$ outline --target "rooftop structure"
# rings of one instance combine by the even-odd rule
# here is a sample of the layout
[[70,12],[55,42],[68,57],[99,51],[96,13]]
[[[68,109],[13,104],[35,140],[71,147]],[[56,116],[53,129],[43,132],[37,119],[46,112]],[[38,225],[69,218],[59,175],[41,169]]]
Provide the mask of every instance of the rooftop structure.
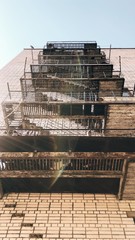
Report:
[[[9,177],[12,178],[52,178],[54,183],[60,178],[87,178],[107,179],[118,180],[118,198],[135,198],[135,191],[133,185],[135,181],[135,176],[133,177],[135,162],[134,164],[135,155],[134,151],[135,141],[135,104],[134,81],[126,81],[126,76],[123,76],[123,56],[118,56],[118,63],[114,65],[116,59],[112,57],[117,49],[101,49],[96,42],[48,42],[43,49],[34,49],[24,50],[24,61],[22,65],[22,76],[16,75],[16,88],[11,84],[12,80],[7,82],[8,92],[8,97],[2,101],[2,107],[4,120],[1,124],[0,149],[0,155],[1,163],[0,170],[1,178]],[[14,71],[17,71],[15,64]],[[3,80],[7,76],[3,76]]]

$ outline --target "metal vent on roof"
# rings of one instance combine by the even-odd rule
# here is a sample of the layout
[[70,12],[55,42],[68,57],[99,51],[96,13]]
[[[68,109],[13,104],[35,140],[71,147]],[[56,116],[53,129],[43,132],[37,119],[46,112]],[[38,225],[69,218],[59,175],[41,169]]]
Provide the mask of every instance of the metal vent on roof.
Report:
[[29,238],[38,238],[36,239],[40,238],[43,238],[43,234],[29,234]]

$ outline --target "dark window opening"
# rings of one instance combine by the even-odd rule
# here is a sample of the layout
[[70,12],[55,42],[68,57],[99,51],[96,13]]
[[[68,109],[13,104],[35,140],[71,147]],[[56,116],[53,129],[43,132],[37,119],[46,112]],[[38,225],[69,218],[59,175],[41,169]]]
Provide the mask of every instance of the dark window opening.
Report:
[[97,104],[98,105],[90,104],[89,105],[85,105],[84,108],[84,115],[105,115],[105,105]]

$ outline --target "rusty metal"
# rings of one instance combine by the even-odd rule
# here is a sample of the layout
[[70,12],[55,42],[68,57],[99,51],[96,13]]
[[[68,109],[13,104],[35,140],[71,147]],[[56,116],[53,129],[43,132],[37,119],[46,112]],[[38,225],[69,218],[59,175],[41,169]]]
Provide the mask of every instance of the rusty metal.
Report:
[[60,158],[50,158],[52,159],[46,158],[33,158],[35,157],[27,159],[28,158],[15,159],[17,158],[2,159],[1,162],[1,166],[0,171],[6,171],[25,170],[29,171],[33,170],[38,171],[38,170],[55,171],[61,171],[59,170],[66,171],[70,170],[73,171],[115,171],[122,172],[124,160],[122,159],[95,159],[97,158],[92,159],[86,158],[80,159],[82,158],[76,159],[65,159],[58,157]]
[[[121,76],[121,59],[119,57],[120,71],[113,71],[113,66],[110,62],[111,52],[111,45],[109,55],[109,63],[104,54],[98,46],[96,42],[54,42],[47,42],[47,45],[38,53],[37,60],[38,63],[34,64],[35,60],[32,56],[32,63],[30,67],[31,72],[26,72],[26,58],[24,68],[24,76],[20,79],[21,89],[18,93],[18,95],[22,94],[22,98],[18,101],[13,97],[18,91],[10,89],[10,101],[4,101],[2,105],[6,128],[0,128],[0,166],[1,178],[12,177],[20,178],[35,177],[50,178],[61,177],[116,178],[120,178],[119,197],[120,199],[125,190],[126,176],[129,160],[134,164],[135,128],[135,108],[134,89],[130,89],[124,88],[125,79]],[[132,171],[130,170],[128,177],[132,177]],[[35,49],[32,49],[32,55]]]

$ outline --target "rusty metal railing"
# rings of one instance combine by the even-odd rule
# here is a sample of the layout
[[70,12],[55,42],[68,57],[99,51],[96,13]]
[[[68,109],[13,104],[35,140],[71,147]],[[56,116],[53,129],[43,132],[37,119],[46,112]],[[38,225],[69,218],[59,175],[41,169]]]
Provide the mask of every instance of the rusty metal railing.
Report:
[[32,171],[32,170],[36,171],[40,170],[49,171],[57,171],[61,170],[66,171],[113,171],[122,172],[123,169],[124,159],[66,159],[58,158],[54,159],[48,158],[43,158],[37,159],[39,158],[33,158],[29,159],[25,158],[15,159],[17,158],[11,159],[13,158],[3,159],[4,158],[0,159],[0,171],[13,171],[17,170]]

